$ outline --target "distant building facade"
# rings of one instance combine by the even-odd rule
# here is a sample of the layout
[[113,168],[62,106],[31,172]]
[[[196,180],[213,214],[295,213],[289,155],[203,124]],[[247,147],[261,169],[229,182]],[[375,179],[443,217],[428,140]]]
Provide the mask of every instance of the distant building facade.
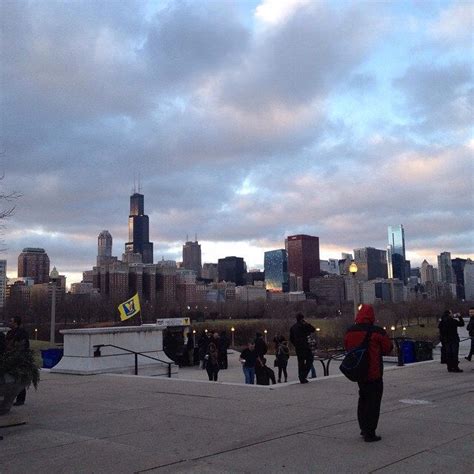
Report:
[[453,272],[450,252],[442,252],[438,257],[438,276],[439,282],[451,284],[454,283]]
[[344,277],[337,275],[327,275],[323,277],[319,277],[310,279],[310,291],[316,298],[318,304],[334,306],[341,308],[345,300],[345,288]]
[[50,262],[49,257],[43,248],[25,248],[20,254],[18,258],[18,277],[21,278],[29,277],[34,279],[35,284],[47,283],[49,282]]
[[195,241],[187,241],[183,246],[182,252],[183,262],[183,267],[186,269],[195,271],[198,278],[201,277],[202,268],[201,259],[201,247],[197,240]]
[[[288,272],[295,277],[297,290],[301,290],[305,292],[310,292],[309,279],[320,276],[320,268],[319,237],[302,234],[296,235],[288,236],[285,242],[288,258]],[[300,286],[297,281],[301,282]]]
[[354,259],[358,269],[356,276],[357,280],[366,281],[373,280],[377,278],[387,279],[387,256],[386,251],[370,247],[363,248],[354,249]]
[[396,278],[405,283],[409,275],[406,271],[405,236],[403,225],[392,225],[388,227],[388,236],[387,259],[387,270],[388,278]]
[[108,230],[102,230],[98,236],[98,241],[97,264],[98,266],[112,263],[112,262],[117,260],[117,257],[112,257],[112,250],[113,240],[111,235]]
[[286,249],[279,249],[277,250],[268,251],[264,253],[264,262],[265,280],[266,290],[273,291],[288,292],[289,290],[288,261]]
[[236,284],[236,286],[242,286],[244,283],[244,274],[246,270],[244,259],[240,257],[230,256],[218,260],[218,280],[221,281],[232,282]]
[[7,278],[7,261],[5,260],[0,260],[0,308],[4,308],[6,300]]
[[474,301],[474,263],[471,259],[467,259],[464,266],[464,283],[465,299],[469,301]]
[[456,285],[456,297],[459,299],[465,299],[464,278],[464,268],[467,260],[460,258],[455,258],[451,260],[454,280],[454,282]]
[[125,254],[137,254],[141,255],[141,261],[146,264],[153,263],[153,243],[149,241],[149,217],[144,214],[144,195],[139,193],[134,193],[130,198],[130,212],[128,224],[129,234],[129,241],[125,245]]

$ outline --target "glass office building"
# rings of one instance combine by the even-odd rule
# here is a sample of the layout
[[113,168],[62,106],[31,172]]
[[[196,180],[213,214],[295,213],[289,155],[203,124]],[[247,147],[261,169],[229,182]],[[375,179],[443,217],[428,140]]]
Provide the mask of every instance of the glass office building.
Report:
[[405,238],[403,225],[388,226],[388,242],[387,253],[388,275],[389,278],[397,278],[402,281],[405,282],[407,278],[405,261],[406,257],[405,250]]
[[266,289],[270,291],[278,291],[287,292],[289,291],[288,270],[288,264],[287,253],[285,249],[278,249],[280,250],[267,251],[264,255],[264,265]]

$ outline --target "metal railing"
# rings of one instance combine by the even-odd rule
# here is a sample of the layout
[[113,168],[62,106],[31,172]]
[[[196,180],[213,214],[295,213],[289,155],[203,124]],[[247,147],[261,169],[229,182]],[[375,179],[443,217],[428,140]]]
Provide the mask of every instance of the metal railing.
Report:
[[[134,375],[138,375],[138,356],[144,357],[158,362],[163,363],[168,365],[168,378],[171,378],[171,374],[172,372],[171,367],[173,363],[154,357],[150,356],[145,353],[135,351],[125,348],[111,344],[100,344],[93,346],[95,350],[94,353],[94,357],[112,357],[124,355],[133,354],[134,356],[135,367],[134,368]],[[127,351],[123,354],[110,354],[102,355],[100,349],[104,347],[111,347],[125,351]]]
[[[329,376],[330,364],[332,360],[342,360],[346,353],[344,349],[333,349],[331,350],[321,351],[317,351],[313,356],[313,361],[319,361],[323,368],[323,376]],[[321,353],[325,353],[325,356],[320,355]]]

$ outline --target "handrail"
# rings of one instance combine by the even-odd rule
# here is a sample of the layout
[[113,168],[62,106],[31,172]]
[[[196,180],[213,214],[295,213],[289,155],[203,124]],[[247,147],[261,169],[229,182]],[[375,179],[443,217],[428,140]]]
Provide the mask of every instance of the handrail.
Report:
[[[138,352],[112,344],[100,344],[92,346],[95,348],[94,357],[102,357],[100,350],[103,347],[112,347],[123,350],[130,354],[134,354],[135,362],[135,375],[138,375],[138,355],[163,363],[168,364],[168,378],[171,378],[171,367],[172,363],[158,358],[147,355],[142,352]],[[103,357],[109,357],[114,356],[125,355],[127,354],[108,354]]]

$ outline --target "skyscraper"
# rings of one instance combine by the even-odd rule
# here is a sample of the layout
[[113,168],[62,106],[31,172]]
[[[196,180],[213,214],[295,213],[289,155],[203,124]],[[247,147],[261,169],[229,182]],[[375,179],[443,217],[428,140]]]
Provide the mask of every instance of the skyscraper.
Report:
[[458,299],[465,299],[464,280],[464,268],[467,260],[460,258],[453,258],[452,261],[453,276],[456,287],[456,295]]
[[3,308],[5,305],[6,297],[7,275],[6,277],[7,267],[7,261],[5,260],[0,260],[0,308]]
[[389,278],[397,278],[405,283],[407,278],[406,269],[405,238],[403,225],[388,226],[388,236],[387,259],[387,269]]
[[450,284],[454,283],[453,272],[450,252],[443,252],[437,257],[438,261],[438,277],[440,282]]
[[421,283],[423,284],[430,283],[434,283],[436,282],[436,278],[433,266],[428,263],[427,260],[423,260],[421,267]]
[[33,278],[35,284],[45,283],[49,283],[49,278],[50,260],[44,249],[40,248],[24,248],[18,259],[18,277],[29,277]]
[[148,216],[144,214],[144,195],[135,192],[130,198],[130,211],[128,227],[129,227],[129,241],[125,245],[125,254],[131,254],[133,253],[141,255],[143,263],[153,263],[153,243],[149,241],[149,220]]
[[364,281],[371,280],[378,278],[387,278],[387,262],[386,251],[369,247],[366,248],[354,249],[354,259],[358,268],[356,275],[357,279]]
[[201,247],[197,240],[193,241],[187,241],[183,246],[183,267],[186,269],[195,271],[198,278],[200,278],[202,269],[201,260]]
[[238,286],[242,286],[244,283],[244,274],[246,270],[245,265],[244,259],[240,257],[230,256],[218,260],[218,277],[219,281],[233,282]]
[[288,237],[285,242],[288,258],[288,272],[294,276],[297,282],[300,278],[302,290],[306,292],[310,292],[309,280],[320,275],[319,241],[319,237],[301,234]]
[[464,266],[464,281],[465,299],[469,301],[474,301],[474,263],[471,259],[467,259]]
[[281,291],[285,292],[289,291],[288,268],[288,263],[287,254],[285,249],[280,249],[276,250],[268,251],[264,253],[264,263],[265,281],[266,289],[272,291]]
[[113,242],[112,237],[108,230],[103,230],[98,237],[98,245],[97,264],[98,266],[108,264],[114,260],[112,256],[112,244]]

